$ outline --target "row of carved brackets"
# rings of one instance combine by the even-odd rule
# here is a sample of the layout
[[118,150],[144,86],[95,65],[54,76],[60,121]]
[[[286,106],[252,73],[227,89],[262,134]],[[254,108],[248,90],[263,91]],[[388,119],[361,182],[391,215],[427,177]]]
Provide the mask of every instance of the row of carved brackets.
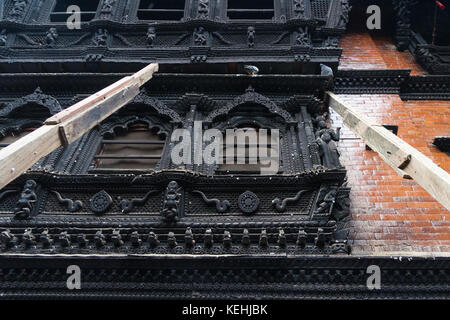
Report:
[[41,251],[58,249],[62,251],[66,250],[97,250],[114,248],[118,250],[142,249],[150,252],[167,253],[174,251],[182,253],[186,252],[207,253],[211,251],[218,253],[237,249],[244,252],[250,250],[288,250],[300,253],[305,252],[321,253],[325,250],[330,253],[350,253],[351,249],[346,240],[335,240],[332,233],[328,229],[318,228],[315,233],[307,233],[303,227],[299,227],[297,234],[290,232],[286,233],[282,227],[275,233],[264,228],[258,233],[244,229],[238,233],[232,233],[226,229],[221,235],[209,228],[202,233],[197,233],[188,226],[182,235],[178,230],[162,234],[151,231],[147,233],[140,231],[122,231],[118,229],[100,229],[94,233],[73,233],[69,231],[61,231],[57,233],[47,228],[27,228],[19,235],[17,229],[4,229],[0,233],[0,241],[3,251],[19,251],[26,250]]

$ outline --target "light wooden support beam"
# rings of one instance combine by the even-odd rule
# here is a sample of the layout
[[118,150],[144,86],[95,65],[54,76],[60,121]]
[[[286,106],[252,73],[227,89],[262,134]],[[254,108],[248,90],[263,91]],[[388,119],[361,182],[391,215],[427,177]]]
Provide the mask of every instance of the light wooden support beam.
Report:
[[334,94],[329,92],[327,93],[330,107],[338,113],[343,119],[344,124],[351,130],[361,138],[365,140],[366,144],[380,155],[382,159],[386,162],[393,168],[403,177],[411,177],[445,207],[450,211],[450,175],[444,170],[438,166],[430,159],[382,126],[376,123]]
[[68,108],[55,115],[47,120],[44,125],[26,136],[18,140],[0,151],[0,189],[2,188],[22,174],[40,159],[61,146],[65,146],[73,142],[112,114],[131,101],[139,92],[139,87],[152,78],[153,73],[158,71],[158,64],[151,64],[133,75],[124,78]]

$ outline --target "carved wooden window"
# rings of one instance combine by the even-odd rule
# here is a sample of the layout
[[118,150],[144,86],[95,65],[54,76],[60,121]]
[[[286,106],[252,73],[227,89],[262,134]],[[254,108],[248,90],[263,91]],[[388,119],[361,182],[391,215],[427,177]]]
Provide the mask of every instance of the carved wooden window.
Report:
[[274,16],[274,0],[228,0],[228,8],[227,13],[229,19],[252,20],[271,20]]
[[[220,163],[217,174],[229,174],[238,173],[261,174],[261,167],[268,167],[269,165],[261,162],[260,152],[259,148],[263,147],[267,148],[267,155],[269,158],[274,157],[276,151],[278,154],[279,167],[281,167],[281,159],[280,155],[281,145],[281,141],[277,150],[276,146],[271,144],[271,131],[267,129],[267,145],[259,139],[260,135],[259,128],[255,126],[240,126],[240,129],[248,132],[247,130],[253,131],[257,137],[257,143],[255,144],[251,142],[249,137],[246,137],[244,145],[239,143],[238,139],[234,138],[234,148],[233,155],[227,154],[226,145],[226,136],[224,133],[224,139],[221,157],[223,164]],[[245,163],[238,163],[238,155],[245,155]],[[252,152],[254,156],[250,156]]]
[[159,163],[163,153],[166,137],[163,135],[159,135],[154,131],[149,129],[147,125],[141,124],[135,124],[128,127],[128,130],[124,130],[113,137],[106,136],[102,139],[98,153],[94,158],[94,169],[101,169],[134,170],[142,170],[155,169]]
[[184,16],[185,0],[140,0],[137,16],[139,20],[154,20],[173,21],[177,21],[181,20]]
[[27,128],[22,131],[18,133],[12,133],[0,138],[0,150],[6,147],[35,130],[34,128]]
[[55,5],[50,15],[50,22],[58,22],[65,23],[68,19],[73,13],[67,13],[67,9],[71,6],[74,5],[78,6],[81,10],[80,14],[81,22],[85,22],[90,21],[95,17],[99,4],[100,0],[57,0]]

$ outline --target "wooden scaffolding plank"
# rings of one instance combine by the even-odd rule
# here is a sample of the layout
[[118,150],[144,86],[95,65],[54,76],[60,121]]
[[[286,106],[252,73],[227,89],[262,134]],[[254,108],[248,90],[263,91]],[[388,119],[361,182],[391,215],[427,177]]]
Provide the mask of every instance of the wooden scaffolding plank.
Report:
[[47,155],[61,145],[57,126],[42,126],[29,134],[6,147],[0,151],[0,184],[2,188],[10,182],[22,174],[41,158]]
[[158,64],[151,64],[131,76],[125,77],[109,86],[94,94],[66,109],[46,120],[45,124],[49,125],[58,124],[73,117],[73,116],[82,112],[104,100],[111,95],[121,89],[135,85],[141,86],[151,79],[154,72],[157,72],[159,67]]
[[133,75],[124,78],[50,118],[46,121],[44,125],[26,136],[18,140],[0,151],[0,189],[21,175],[41,158],[47,155],[59,147],[72,143],[81,136],[100,122],[118,110],[133,99],[139,92],[139,87],[149,80],[150,80],[154,72],[158,71],[158,64],[151,64]]
[[413,179],[426,190],[439,202],[450,211],[450,174],[438,166],[430,159],[385,128],[381,125],[377,124],[341,99],[335,94],[328,92],[329,102],[330,107],[338,113],[343,119],[344,124],[357,135],[362,138],[371,149],[375,151],[393,168],[403,177],[410,177]]
[[75,113],[72,117],[59,124],[59,129],[63,145],[67,146],[76,140],[89,130],[111,115],[125,105],[134,99],[139,93],[139,84],[131,84],[133,85],[128,85],[119,91],[112,94],[91,107],[79,113]]

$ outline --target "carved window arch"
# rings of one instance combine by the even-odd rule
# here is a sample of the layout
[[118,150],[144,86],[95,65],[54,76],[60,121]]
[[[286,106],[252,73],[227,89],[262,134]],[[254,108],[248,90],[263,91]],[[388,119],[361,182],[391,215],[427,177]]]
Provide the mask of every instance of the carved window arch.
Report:
[[140,0],[137,15],[138,20],[153,21],[177,21],[181,20],[184,16],[186,0]]
[[270,20],[274,17],[275,9],[274,0],[228,0],[227,14],[229,19],[244,20]]
[[57,23],[66,23],[67,19],[74,13],[67,13],[67,9],[71,6],[74,5],[78,6],[81,10],[80,14],[81,22],[87,22],[93,20],[95,17],[99,6],[100,0],[56,0],[51,13],[50,14],[50,21]]
[[[273,116],[280,117],[287,123],[295,123],[296,121],[289,112],[281,108],[270,99],[254,91],[250,87],[246,93],[242,95],[237,97],[230,102],[222,108],[217,108],[213,111],[209,113],[204,122],[211,122],[216,121],[221,118],[225,117],[239,109],[244,105],[255,105],[260,107],[266,110],[265,112],[259,112],[263,115],[269,115]],[[252,110],[249,114],[250,118],[255,114]]]
[[28,134],[43,125],[44,121],[49,117],[61,111],[62,109],[57,99],[51,96],[44,94],[40,88],[38,87],[33,93],[28,95],[6,103],[0,103],[0,148],[3,148]]
[[100,130],[101,138],[90,171],[92,173],[100,171],[139,171],[156,170],[160,169],[161,164],[169,136],[168,131],[161,126],[153,124],[156,122],[146,118],[131,117],[125,122],[118,120],[112,125],[107,124]]

